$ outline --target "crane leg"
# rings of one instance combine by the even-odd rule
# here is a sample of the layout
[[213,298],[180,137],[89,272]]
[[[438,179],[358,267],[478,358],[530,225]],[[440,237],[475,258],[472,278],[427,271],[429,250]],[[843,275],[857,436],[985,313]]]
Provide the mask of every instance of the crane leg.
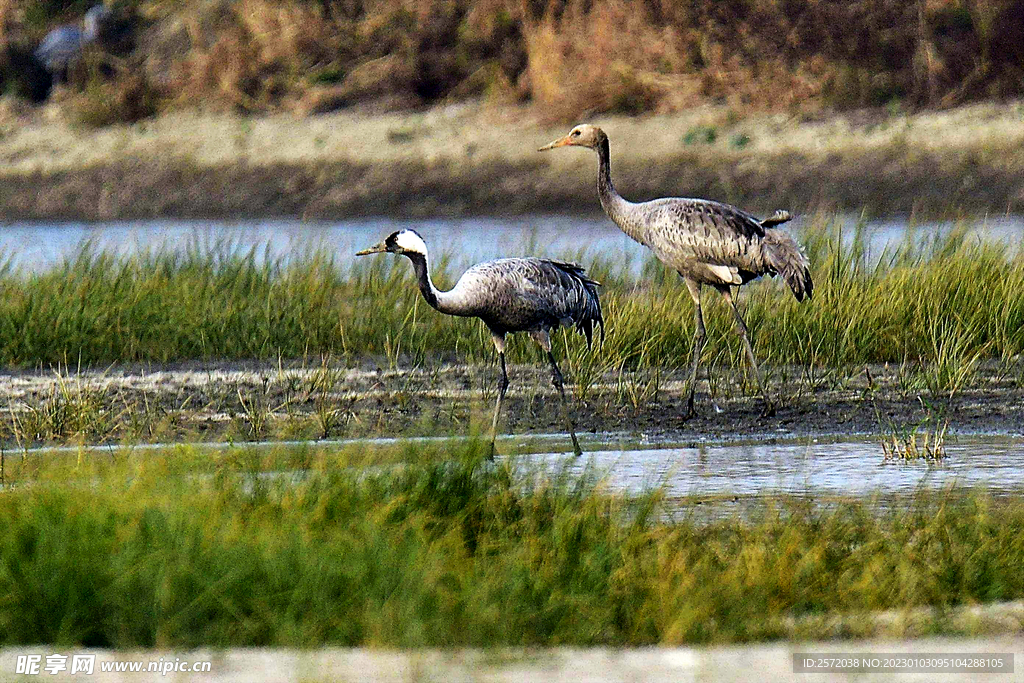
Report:
[[505,353],[501,349],[499,356],[501,371],[501,376],[498,387],[499,389],[496,401],[492,423],[489,453],[488,459],[493,460],[495,453],[495,445],[500,409],[509,384],[506,366]]
[[697,381],[699,362],[706,339],[706,332],[703,319],[701,304],[701,285],[687,278],[686,282],[695,306],[695,328],[691,356],[691,365],[689,375],[689,384],[686,413],[684,419],[692,418],[696,413],[694,406],[695,392]]
[[735,303],[730,291],[726,289],[722,293],[732,309],[735,317],[737,334],[741,337],[747,358],[757,382],[764,404],[762,416],[769,417],[775,415],[775,410],[769,397],[763,380],[761,376],[758,364],[749,340],[747,327]]
[[583,455],[569,414],[567,401],[564,390],[564,382],[562,374],[553,355],[550,334],[546,331],[531,332],[531,335],[547,354],[552,368],[552,384],[558,390],[561,400],[561,410],[563,421],[572,441],[574,453],[576,457]]
[[563,377],[553,354],[549,349],[547,354],[552,367],[552,383],[558,391],[561,398],[561,410],[563,419],[572,441],[575,456],[579,457],[582,453],[568,410],[567,400],[564,392]]

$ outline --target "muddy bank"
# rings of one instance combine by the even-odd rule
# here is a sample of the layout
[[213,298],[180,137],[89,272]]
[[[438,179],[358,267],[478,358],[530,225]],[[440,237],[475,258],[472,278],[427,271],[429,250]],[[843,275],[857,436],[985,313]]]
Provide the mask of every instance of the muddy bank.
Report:
[[[67,126],[56,109],[24,111],[0,117],[0,217],[4,220],[100,220],[175,217],[287,217],[338,219],[359,215],[440,216],[596,211],[596,160],[585,150],[559,150],[542,154],[535,149],[566,131],[532,121],[527,114],[465,105],[412,114],[343,113],[299,119],[287,115],[252,119],[178,112],[150,121],[93,131]],[[784,206],[798,213],[825,207],[884,214],[911,212],[993,214],[1024,211],[1024,104],[970,106],[954,111],[914,115],[863,112],[813,121],[777,115],[737,119],[725,108],[708,108],[674,116],[639,118],[607,117],[597,121],[611,136],[613,172],[619,191],[637,200],[668,195],[704,196],[732,202],[762,213]]]
[[[369,366],[350,368],[312,364],[188,364],[169,367],[121,368],[65,374],[21,373],[0,375],[0,403],[10,407],[0,418],[0,439],[10,446],[74,443],[347,438],[373,436],[463,435],[484,432],[489,426],[497,376],[494,366],[434,366],[426,369],[388,370]],[[609,373],[590,383],[571,385],[571,413],[580,432],[617,432],[636,438],[678,442],[770,440],[810,436],[844,436],[904,432],[922,424],[927,431],[947,424],[949,434],[968,433],[1021,434],[1024,429],[1024,382],[1020,368],[991,364],[980,370],[968,389],[952,397],[936,397],[907,384],[907,368],[874,367],[844,376],[831,372],[815,376],[773,369],[770,392],[777,404],[776,415],[764,417],[756,389],[742,376],[716,376],[713,386],[702,381],[698,393],[699,416],[682,421],[686,385],[678,371]],[[562,431],[556,396],[544,368],[518,365],[510,368],[511,386],[503,409],[502,430],[512,433],[549,433]]]

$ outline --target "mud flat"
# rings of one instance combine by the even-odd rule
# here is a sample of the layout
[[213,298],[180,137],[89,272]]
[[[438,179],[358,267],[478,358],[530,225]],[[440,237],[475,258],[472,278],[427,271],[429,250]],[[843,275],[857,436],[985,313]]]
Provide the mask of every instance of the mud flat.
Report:
[[[566,132],[564,126],[543,125],[526,110],[500,109],[474,104],[451,105],[422,112],[379,114],[353,111],[301,118],[285,115],[251,118],[184,111],[130,125],[91,130],[68,125],[57,104],[39,111],[7,106],[0,113],[0,215],[6,220],[86,220],[173,217],[299,217],[329,219],[359,215],[442,216],[597,211],[595,192],[596,164],[591,154],[579,150],[539,155],[537,147]],[[879,110],[816,118],[783,115],[739,117],[725,107],[708,107],[673,116],[631,118],[608,116],[595,121],[611,135],[614,175],[621,193],[634,199],[671,195],[703,196],[734,202],[761,212],[783,207],[799,212],[825,207],[879,213],[1001,214],[1024,211],[1024,103],[1013,102],[910,115]]]
[[[0,402],[9,407],[0,417],[0,435],[9,446],[82,443],[300,439],[466,435],[488,428],[494,397],[495,368],[488,365],[438,365],[423,369],[385,369],[369,364],[351,368],[302,363],[190,363],[167,366],[128,366],[70,373],[19,372],[0,374]],[[795,369],[771,368],[771,392],[777,403],[777,414],[764,418],[755,386],[741,374],[716,376],[712,387],[703,381],[698,392],[699,416],[683,421],[686,385],[683,371],[610,372],[584,386],[571,385],[573,418],[580,432],[621,434],[645,440],[679,443],[769,441],[788,438],[862,436],[904,431],[923,424],[934,431],[945,425],[949,434],[1021,435],[1024,424],[1024,384],[1019,367],[990,362],[980,368],[967,388],[951,396],[936,396],[914,386],[913,369],[874,365],[844,374],[830,372],[814,375]],[[517,365],[510,368],[511,384],[502,419],[506,432],[528,434],[561,432],[557,400],[544,367]]]

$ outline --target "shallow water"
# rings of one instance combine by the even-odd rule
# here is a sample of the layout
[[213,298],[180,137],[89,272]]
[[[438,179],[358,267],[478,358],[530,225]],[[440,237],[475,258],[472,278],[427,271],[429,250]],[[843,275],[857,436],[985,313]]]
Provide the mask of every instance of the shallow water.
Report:
[[[210,248],[228,246],[243,253],[255,248],[257,257],[283,258],[321,248],[345,263],[357,251],[404,227],[419,230],[436,254],[449,254],[457,267],[500,256],[527,255],[562,257],[582,255],[614,257],[618,261],[628,260],[638,269],[648,255],[646,249],[623,234],[603,214],[584,217],[549,215],[511,218],[480,218],[432,220],[377,218],[332,222],[305,222],[293,220],[213,221],[183,220],[92,223],[10,223],[0,226],[0,255],[10,260],[13,267],[28,271],[42,271],[75,254],[85,243],[126,256],[153,249],[180,251],[194,245]],[[924,240],[951,229],[953,222],[910,223],[902,218],[866,222],[865,229],[871,253],[878,254],[886,247],[907,239]],[[1007,216],[975,221],[977,233],[987,238],[1019,243],[1024,237],[1024,216]],[[846,238],[851,237],[857,216],[842,217]],[[800,234],[805,218],[797,216],[787,227]]]
[[[577,459],[561,448],[569,449],[568,439],[563,434],[515,435],[498,439],[498,453],[511,454],[529,468],[551,473],[581,474],[588,468],[610,490],[637,494],[659,486],[667,497],[753,497],[782,494],[821,497],[900,495],[923,489],[937,490],[950,486],[984,488],[995,492],[1024,491],[1024,437],[1005,435],[974,435],[948,438],[942,461],[885,461],[878,438],[844,438],[833,441],[803,440],[780,443],[714,443],[685,445],[632,443],[627,436],[611,434],[585,435],[581,442],[586,454]],[[48,454],[88,452],[109,455],[123,448],[136,453],[184,445],[213,451],[243,448],[332,447],[388,445],[404,442],[446,441],[447,437],[427,437],[419,439],[355,439],[342,441],[178,444],[147,444],[128,447],[106,446],[40,448],[27,451],[32,456],[44,457]],[[287,475],[301,477],[301,473],[292,472]]]
[[87,242],[96,248],[124,255],[159,249],[183,251],[194,245],[204,249],[229,249],[243,253],[255,248],[257,257],[282,258],[321,249],[344,262],[354,257],[355,252],[376,243],[395,230],[411,228],[420,232],[436,255],[451,254],[456,264],[464,266],[482,260],[511,255],[564,255],[586,249],[588,253],[642,255],[642,247],[632,241],[602,216],[580,219],[562,216],[540,216],[520,219],[411,220],[372,218],[338,222],[305,222],[293,220],[222,221],[166,221],[46,224],[42,223],[13,223],[0,228],[0,253],[10,258],[16,268],[33,271],[46,269],[73,255]]
[[921,489],[941,489],[948,486],[981,487],[996,491],[1024,490],[1024,439],[1006,436],[970,436],[946,444],[946,457],[936,464],[925,461],[885,461],[879,440],[849,440],[826,443],[742,444],[718,444],[654,448],[636,447],[590,452],[574,462],[563,453],[540,453],[520,457],[553,472],[567,466],[574,472],[591,466],[610,489],[636,493],[658,486],[669,497],[784,494],[820,496],[856,496],[904,494]]

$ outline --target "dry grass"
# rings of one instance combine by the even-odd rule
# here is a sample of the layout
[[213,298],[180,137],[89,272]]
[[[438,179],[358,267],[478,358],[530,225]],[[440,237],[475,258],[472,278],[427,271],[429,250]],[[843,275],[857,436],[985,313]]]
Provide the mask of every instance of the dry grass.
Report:
[[274,107],[289,93],[301,87],[304,78],[314,76],[317,68],[330,63],[343,47],[344,38],[327,23],[313,5],[295,2],[278,3],[265,0],[242,0],[231,4],[218,29],[205,40],[199,27],[200,19],[190,20],[193,48],[181,63],[178,79],[181,96],[187,99],[212,97],[243,111],[262,111]]
[[0,42],[6,42],[12,20],[11,20],[15,3],[15,0],[0,0]]
[[889,432],[884,435],[881,443],[885,460],[909,461],[924,460],[931,462],[943,461],[946,457],[945,440],[948,427],[948,422],[929,428],[925,425],[897,427],[890,424]]
[[124,69],[117,79],[111,80],[106,79],[94,71],[88,80],[85,89],[80,92],[73,92],[64,102],[63,109],[70,123],[74,126],[83,126],[91,128],[99,128],[121,123],[133,123],[154,115],[158,108],[161,97],[143,72],[134,72]]
[[[216,0],[187,5],[166,0],[132,4],[140,62],[145,61],[145,78],[167,87],[172,100],[252,111],[293,108],[305,114],[370,99],[397,107],[484,95],[502,102],[532,100],[548,120],[573,120],[595,113],[674,112],[712,100],[745,111],[815,110],[901,102],[905,106],[942,106],[985,98],[1021,95],[1024,70],[1024,5],[1018,0],[874,0],[777,3],[771,0],[715,2],[648,0],[563,0],[554,3],[516,0]],[[46,0],[3,0],[0,34],[33,46],[55,22],[76,20],[83,3]]]
[[[100,219],[184,216],[297,216],[335,220],[340,216],[369,215],[444,216],[493,213],[600,212],[596,196],[596,158],[584,150],[546,155],[535,152],[538,146],[567,131],[562,125],[539,126],[524,116],[516,122],[501,118],[487,105],[440,107],[421,113],[368,114],[357,110],[304,118],[285,115],[250,117],[189,111],[172,112],[134,125],[89,129],[72,127],[65,117],[21,116],[27,105],[5,97],[14,106],[0,140],[0,154],[6,160],[1,178],[0,213],[9,219]],[[597,121],[611,137],[613,176],[620,191],[632,201],[662,196],[701,196],[727,201],[754,212],[769,212],[781,207],[798,214],[831,207],[872,214],[898,212],[952,216],[964,211],[995,214],[1024,211],[1024,104],[978,104],[946,112],[865,116],[863,112],[811,121],[784,115],[735,116],[729,108],[707,106],[677,115],[654,117],[606,116]]]

